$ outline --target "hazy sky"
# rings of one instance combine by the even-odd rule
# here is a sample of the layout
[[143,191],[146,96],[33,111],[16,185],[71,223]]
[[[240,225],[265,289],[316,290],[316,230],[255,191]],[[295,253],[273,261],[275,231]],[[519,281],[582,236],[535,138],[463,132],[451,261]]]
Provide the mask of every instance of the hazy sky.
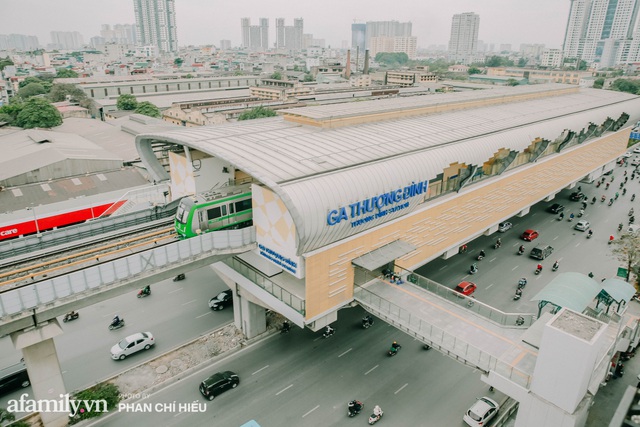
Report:
[[[351,41],[351,23],[358,22],[392,20],[412,22],[413,35],[417,37],[419,47],[448,43],[452,16],[457,13],[474,12],[480,15],[479,39],[487,43],[510,43],[515,50],[522,43],[541,43],[550,48],[560,48],[563,41],[570,4],[569,0],[384,0],[243,0],[227,1],[205,0],[176,0],[176,13],[179,45],[219,44],[220,39],[229,39],[234,47],[241,43],[240,18],[250,17],[252,25],[258,25],[258,18],[269,18],[270,30],[270,45],[275,41],[275,18],[284,17],[286,25],[293,25],[293,18],[304,18],[304,32],[326,40],[327,45],[340,48],[342,40]],[[101,24],[134,23],[133,0],[0,0],[0,34],[16,33],[37,36],[41,45],[51,44],[50,31],[79,31],[87,44],[91,37],[99,35]]]

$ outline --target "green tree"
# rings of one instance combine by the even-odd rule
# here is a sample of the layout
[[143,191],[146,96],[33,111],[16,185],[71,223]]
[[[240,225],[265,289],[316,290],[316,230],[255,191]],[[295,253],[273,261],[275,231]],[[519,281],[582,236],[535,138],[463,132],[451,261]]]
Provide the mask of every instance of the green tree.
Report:
[[20,89],[19,90],[16,95],[21,98],[26,100],[27,99],[34,96],[45,94],[46,92],[45,88],[39,83],[30,83]]
[[640,83],[634,80],[622,79],[616,79],[611,86],[612,91],[613,90],[630,93],[634,94],[638,94],[640,89]]
[[22,88],[32,83],[37,83],[41,85],[45,90],[48,94],[52,86],[51,79],[49,79],[48,75],[45,75],[44,78],[40,77],[36,77],[30,76],[19,82],[19,88]]
[[479,68],[471,66],[468,70],[468,74],[471,75],[477,74],[481,74],[482,72]]
[[239,121],[256,119],[260,118],[277,116],[276,112],[270,109],[260,106],[252,109],[241,114],[238,118]]
[[78,88],[74,85],[70,84],[54,84],[48,96],[52,102],[58,102],[65,101],[68,95],[70,101],[78,103],[81,106],[85,108],[90,108],[91,104],[91,100],[87,96],[85,92]]
[[56,69],[57,73],[56,77],[59,78],[74,78],[78,77],[78,73],[70,69],[66,68],[60,68]]
[[511,78],[509,79],[508,79],[506,84],[509,86],[515,86],[519,85],[519,82],[516,80],[512,78]]
[[640,274],[640,237],[634,234],[628,233],[623,233],[619,239],[613,241],[612,253],[627,269],[627,274],[626,281],[629,281],[631,273],[634,273],[636,277],[636,289],[638,288],[637,283],[637,279]]
[[178,57],[174,59],[174,65],[178,66],[178,68],[179,66],[180,68],[183,63],[185,61],[181,58]]
[[[104,413],[99,411],[106,409],[110,413],[120,401],[120,393],[118,387],[111,383],[102,383],[73,394],[71,398],[77,402],[91,402],[95,402],[91,407],[87,407],[82,403],[79,408],[77,414],[69,419],[69,424],[72,425],[86,419],[95,418],[100,416]],[[102,408],[96,401],[102,401],[106,402],[106,408]]]
[[135,96],[131,94],[123,94],[118,97],[116,105],[119,110],[135,110],[138,104],[137,100]]
[[284,78],[280,72],[274,72],[270,77],[270,79],[281,80]]
[[138,103],[135,109],[135,113],[145,115],[150,117],[159,118],[161,117],[161,113],[157,106],[148,101],[145,101]]
[[22,98],[15,97],[10,100],[9,104],[3,105],[0,109],[0,122],[6,122],[12,125],[16,125],[18,115],[22,110],[24,104]]
[[601,77],[594,80],[593,88],[602,89],[604,85],[605,79]]
[[517,66],[521,68],[522,68],[526,66],[528,62],[527,59],[523,58],[519,58]]
[[6,58],[0,58],[0,71],[2,71],[5,67],[10,65],[14,65],[14,64],[11,59],[7,56]]
[[62,117],[58,110],[46,99],[38,97],[32,97],[25,102],[23,107],[17,117],[16,125],[26,129],[39,127],[44,128],[50,128],[62,124]]
[[312,77],[311,73],[305,73],[305,75],[303,81],[304,82],[313,82],[314,80],[313,75]]

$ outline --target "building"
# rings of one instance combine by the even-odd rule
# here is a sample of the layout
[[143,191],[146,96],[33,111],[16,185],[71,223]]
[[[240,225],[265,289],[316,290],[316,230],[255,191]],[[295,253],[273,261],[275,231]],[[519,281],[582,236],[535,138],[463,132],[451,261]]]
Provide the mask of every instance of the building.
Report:
[[39,48],[39,44],[38,40],[36,36],[31,36],[19,34],[10,34],[8,35],[0,34],[0,50],[9,50],[26,51],[35,50]]
[[82,47],[84,43],[83,36],[77,31],[73,32],[59,31],[51,31],[52,46],[57,49],[66,50],[71,50],[78,49]]
[[378,52],[406,52],[410,59],[415,58],[417,47],[417,38],[411,35],[412,29],[412,22],[406,22],[402,23],[397,21],[371,21],[366,23],[365,38],[365,50],[369,50],[371,55],[375,56]]
[[134,8],[136,24],[136,35],[137,43],[143,45],[156,45],[161,53],[177,52],[178,48],[176,19],[175,10],[175,0],[134,0]]
[[565,70],[541,70],[537,69],[513,67],[514,68],[500,67],[491,67],[487,69],[486,77],[505,77],[512,78],[518,81],[525,79],[530,83],[534,84],[549,83],[557,83],[579,85],[581,80],[586,77],[591,77],[594,73],[587,71]]
[[555,68],[561,68],[563,61],[563,51],[559,49],[545,49],[540,56],[540,66],[544,67]]
[[363,53],[366,48],[366,30],[367,24],[355,23],[351,25],[352,31],[352,36],[351,47],[354,51],[357,49]]
[[112,27],[108,24],[103,24],[101,27],[100,36],[104,39],[105,43],[113,43],[133,45],[137,44],[136,32],[136,28],[135,24],[117,24]]
[[299,97],[311,94],[313,91],[312,87],[306,86],[299,82],[278,80],[274,79],[262,79],[259,85],[251,87],[251,96],[260,99],[265,100],[282,101],[293,100]]
[[304,46],[303,18],[298,18],[294,19],[294,26],[286,26],[284,18],[276,18],[276,48],[281,49],[285,49],[291,51],[300,51]]
[[403,87],[408,87],[419,86],[420,84],[437,83],[438,79],[434,73],[422,70],[401,70],[399,71],[387,71],[385,74],[385,85],[393,85]]
[[231,48],[231,41],[226,39],[222,39],[224,40],[220,40],[220,50],[230,50]]
[[612,66],[621,63],[634,62],[639,58],[640,50],[640,41],[637,34],[637,16],[640,5],[640,0],[620,0],[616,1],[604,0],[572,0],[567,25],[563,46],[564,56],[568,58],[574,58],[585,61],[590,64],[596,64],[599,68]]
[[259,25],[250,25],[250,18],[241,18],[242,43],[242,47],[247,49],[256,50],[269,50],[269,24],[267,18],[260,18]]
[[448,50],[449,60],[459,63],[466,64],[470,64],[477,50],[478,36],[480,17],[476,14],[472,12],[468,13],[457,14],[453,16]]

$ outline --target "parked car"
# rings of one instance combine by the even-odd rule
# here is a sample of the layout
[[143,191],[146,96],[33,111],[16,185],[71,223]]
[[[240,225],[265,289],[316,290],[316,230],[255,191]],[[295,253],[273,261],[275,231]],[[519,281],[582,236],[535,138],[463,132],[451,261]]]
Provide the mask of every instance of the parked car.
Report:
[[509,222],[503,222],[499,224],[498,231],[501,232],[505,232],[513,227],[513,224]]
[[581,231],[585,231],[589,229],[590,228],[590,224],[588,221],[584,220],[581,220],[573,227],[577,230]]
[[0,369],[0,395],[7,393],[19,388],[29,387],[30,381],[26,367],[23,362],[21,362],[2,369]]
[[554,252],[554,248],[549,245],[544,244],[540,244],[531,250],[530,255],[530,257],[535,258],[541,260],[543,260]]
[[472,282],[464,281],[462,282],[461,282],[456,286],[454,290],[459,293],[466,296],[469,296],[473,294],[477,288],[477,285]]
[[482,397],[477,399],[475,403],[468,409],[463,418],[464,422],[469,426],[476,427],[486,426],[488,422],[498,413],[499,407],[499,403],[488,397]]
[[532,241],[538,237],[539,237],[539,233],[537,231],[530,229],[526,229],[521,236],[522,239],[526,241]]
[[142,350],[147,350],[152,347],[155,343],[153,335],[149,332],[139,332],[126,337],[111,348],[111,355],[113,360],[122,360],[135,353]]
[[573,201],[581,201],[586,197],[585,194],[579,191],[578,191],[571,193],[570,198]]
[[564,206],[558,203],[555,203],[548,208],[549,212],[556,214],[557,214],[563,211],[564,210]]
[[231,371],[225,371],[214,374],[200,383],[199,389],[202,395],[209,400],[213,400],[218,395],[227,390],[237,387],[240,381],[239,376],[235,373]]
[[209,307],[213,310],[221,310],[227,306],[231,306],[233,303],[233,295],[231,290],[225,290],[217,295],[216,297],[210,299],[209,303]]

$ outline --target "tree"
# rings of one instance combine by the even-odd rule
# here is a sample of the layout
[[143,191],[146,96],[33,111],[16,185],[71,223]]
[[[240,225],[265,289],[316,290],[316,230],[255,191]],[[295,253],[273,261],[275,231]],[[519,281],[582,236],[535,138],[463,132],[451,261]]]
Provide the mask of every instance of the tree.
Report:
[[17,117],[16,125],[26,129],[38,127],[49,128],[62,124],[62,117],[58,110],[46,99],[38,97],[32,97],[26,101]]
[[159,118],[161,117],[161,113],[157,106],[148,101],[145,101],[138,103],[135,109],[135,113],[145,115],[150,117]]
[[266,117],[272,117],[278,114],[274,111],[270,109],[260,106],[252,109],[241,114],[238,118],[239,121],[256,119]]
[[613,241],[613,245],[612,252],[615,257],[624,264],[627,269],[627,274],[626,281],[629,281],[630,275],[633,272],[638,278],[640,271],[640,237],[631,233],[623,233],[619,239]]
[[67,96],[71,102],[76,102],[82,107],[86,108],[90,108],[91,104],[91,100],[87,96],[85,92],[78,88],[74,85],[70,84],[54,84],[48,95],[50,100],[53,102],[59,102],[67,100]]
[[522,68],[526,66],[528,62],[527,59],[523,58],[519,58],[517,66],[521,68]]
[[506,84],[509,86],[515,86],[519,85],[519,82],[516,80],[512,78],[511,78],[507,80]]
[[274,72],[270,77],[270,79],[278,80],[282,80],[283,78],[281,73],[279,72]]
[[64,68],[58,68],[57,70],[56,68],[57,74],[57,78],[74,78],[78,77],[78,73],[70,69]]
[[594,80],[593,88],[602,89],[604,85],[605,79],[601,77]]
[[479,68],[475,67],[470,67],[468,70],[468,74],[471,75],[477,74],[481,74],[482,72]]
[[6,122],[12,125],[16,124],[18,115],[22,110],[24,104],[22,98],[15,97],[10,100],[9,104],[3,105],[0,109],[0,122]]
[[44,78],[38,77],[29,76],[19,83],[19,88],[22,88],[32,83],[38,83],[44,88],[47,93],[49,92],[52,86],[51,80],[47,77],[49,76],[44,76]]
[[305,73],[305,75],[303,81],[304,82],[313,82],[314,80],[313,76],[309,73]]
[[634,94],[638,94],[640,90],[640,83],[634,80],[622,79],[616,79],[611,86],[612,90],[620,91]]
[[138,104],[137,100],[135,96],[131,94],[123,94],[118,97],[116,105],[119,110],[135,110]]
[[183,64],[184,60],[181,58],[178,57],[174,59],[174,65],[178,66],[179,67]]
[[14,65],[14,64],[8,56],[5,58],[0,58],[0,71],[2,71],[5,67],[10,65]]
[[17,96],[25,100],[34,96],[45,94],[46,92],[45,88],[39,83],[30,83],[23,87],[17,92]]

